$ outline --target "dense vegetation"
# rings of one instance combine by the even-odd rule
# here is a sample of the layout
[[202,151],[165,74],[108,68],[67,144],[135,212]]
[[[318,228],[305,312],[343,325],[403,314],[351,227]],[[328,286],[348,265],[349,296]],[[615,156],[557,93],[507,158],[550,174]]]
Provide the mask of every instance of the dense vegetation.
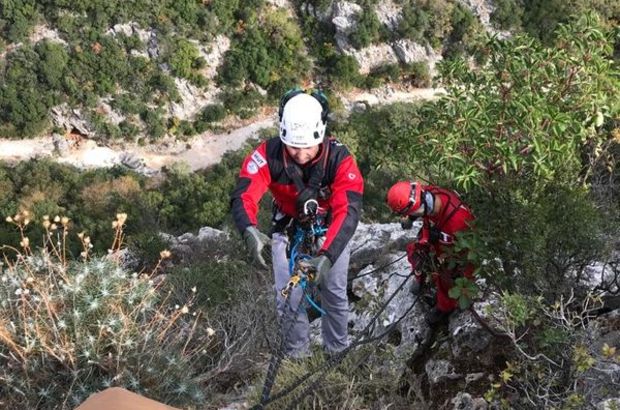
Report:
[[[298,82],[308,70],[308,64],[303,64],[303,44],[294,24],[283,12],[264,8],[262,1],[246,2],[215,1],[205,3],[193,1],[161,2],[154,9],[150,2],[135,2],[130,5],[122,2],[68,2],[39,4],[35,2],[4,2],[0,12],[0,49],[5,53],[0,68],[3,74],[0,81],[0,135],[12,137],[36,136],[50,129],[49,113],[51,108],[65,103],[70,107],[79,107],[99,138],[134,138],[141,134],[154,141],[168,133],[182,136],[204,131],[210,124],[223,118],[201,113],[197,118],[182,121],[167,114],[170,104],[181,101],[175,78],[186,80],[199,89],[204,89],[210,83],[203,74],[206,62],[199,51],[199,44],[211,44],[217,34],[232,36],[232,46],[226,55],[218,81],[222,94],[221,99],[231,113],[242,115],[251,107],[238,101],[246,92],[241,86],[248,80],[278,95],[287,84]],[[36,42],[32,38],[34,30],[55,29],[57,37]],[[106,118],[111,108],[123,116],[118,124]]]
[[[573,311],[585,303],[592,303],[586,267],[596,261],[614,260],[614,239],[620,231],[620,173],[618,169],[620,109],[616,95],[619,88],[617,63],[613,59],[614,32],[605,31],[594,16],[588,15],[569,26],[559,25],[553,47],[546,47],[530,36],[517,36],[507,41],[491,40],[485,45],[482,65],[472,69],[464,61],[456,60],[442,66],[442,83],[448,91],[448,96],[433,104],[380,107],[372,114],[354,115],[345,129],[348,137],[359,140],[357,154],[368,180],[365,210],[379,216],[385,212],[379,200],[386,176],[391,179],[413,176],[458,189],[472,206],[477,217],[476,229],[461,238],[461,247],[470,249],[469,257],[481,266],[478,275],[486,279],[487,288],[503,292],[515,340],[526,331],[528,338],[518,343],[522,349],[547,355],[542,359],[516,353],[511,356],[508,371],[516,377],[498,385],[490,396],[508,400],[511,388],[528,394],[529,402],[514,401],[513,406],[548,407],[575,400],[581,404],[590,400],[589,394],[571,386],[576,377],[591,366],[581,349],[588,343],[579,324],[568,325],[552,312],[559,307]],[[564,379],[559,379],[557,363],[564,363]],[[529,390],[529,386],[541,386],[549,395]],[[561,305],[574,294],[573,305]],[[615,288],[611,283],[598,292]]]
[[[524,22],[533,21],[534,3],[502,1],[495,17],[507,25],[526,29],[509,40],[489,39],[476,43],[477,65],[472,66],[459,48],[441,68],[440,82],[448,94],[436,102],[373,108],[332,126],[335,134],[353,149],[366,179],[365,221],[391,221],[383,202],[387,180],[417,177],[460,190],[477,215],[476,229],[460,239],[480,268],[477,275],[486,280],[478,295],[469,293],[467,303],[492,290],[502,295],[498,303],[512,344],[504,353],[508,361],[484,397],[490,402],[512,408],[573,408],[593,404],[575,379],[593,366],[580,309],[597,298],[585,282],[587,267],[594,262],[611,260],[620,230],[619,195],[620,119],[618,61],[613,59],[618,34],[591,14],[557,27],[553,35],[535,31]],[[126,241],[158,270],[166,256],[158,231],[180,233],[207,225],[228,228],[228,197],[245,150],[225,157],[221,164],[195,175],[180,168],[169,169],[163,179],[150,180],[121,168],[83,172],[43,160],[0,168],[0,210],[10,218],[0,231],[0,243],[7,245],[6,280],[0,282],[2,319],[26,324],[24,305],[37,323],[1,334],[2,394],[23,405],[21,391],[29,392],[33,404],[67,405],[46,382],[61,373],[63,383],[81,382],[66,400],[79,400],[120,374],[116,383],[139,390],[153,386],[151,373],[168,371],[172,380],[152,395],[180,406],[204,402],[196,386],[224,393],[238,382],[249,383],[258,348],[264,348],[262,299],[267,280],[249,269],[235,239],[208,244],[203,251],[175,268],[161,290],[170,300],[149,296],[159,289],[155,274],[149,278],[132,277],[113,264],[99,258],[118,237],[118,230],[110,229],[110,215],[127,213]],[[7,41],[23,40],[37,20],[63,22],[70,48],[49,41],[20,47],[7,55],[1,91],[2,119],[8,132],[41,132],[46,126],[46,110],[62,101],[84,104],[115,91],[119,78],[144,95],[118,94],[114,100],[146,123],[155,138],[168,130],[160,112],[143,107],[174,98],[171,78],[155,61],[141,57],[129,58],[118,37],[103,37],[99,31],[122,19],[151,25],[171,35],[169,54],[161,57],[176,74],[199,84],[200,62],[190,42],[183,39],[182,32],[202,39],[199,27],[217,27],[232,36],[234,45],[217,81],[237,85],[222,92],[222,105],[207,106],[200,115],[203,122],[218,121],[232,104],[238,104],[239,115],[248,115],[264,98],[245,79],[276,93],[311,66],[289,49],[300,45],[301,32],[278,29],[290,21],[278,12],[264,16],[253,13],[261,5],[211,1],[205,9],[201,3],[177,2],[162,6],[153,22],[150,7],[115,3],[65,6],[80,11],[79,16],[27,2],[3,9],[2,36]],[[383,379],[370,380],[370,363],[361,351],[358,360],[367,364],[360,380],[343,369],[329,377],[347,389],[324,387],[316,406],[366,408],[387,393],[398,396],[393,402],[409,399]],[[310,48],[320,74],[339,86],[362,85],[354,61],[334,51],[330,28],[310,16],[303,21],[303,35],[324,36]],[[419,29],[441,42],[448,36],[469,37],[471,25],[467,12],[449,2],[418,2],[423,6],[403,32],[414,37]],[[63,239],[66,226],[95,238],[93,261],[70,263],[51,238]],[[209,347],[208,356],[183,339],[194,320],[176,320],[185,314],[182,306],[187,297],[207,312],[220,342],[210,345],[212,334],[203,323],[198,328],[198,340]],[[93,315],[109,325],[91,349],[71,350],[72,344],[87,346],[90,339],[75,320],[75,311]],[[113,337],[122,330],[117,320],[122,312],[127,334],[146,336],[145,327],[152,326],[167,349],[156,348],[149,337],[141,346]],[[71,235],[66,243],[68,259],[83,259],[84,236]],[[153,350],[159,352],[153,371],[142,371],[138,363]],[[424,22],[430,7],[446,7],[444,17],[431,25]],[[107,279],[117,292],[112,299],[96,285]],[[369,32],[355,40],[362,45],[386,35]],[[401,67],[387,68],[379,78],[398,79]],[[276,38],[283,47],[263,55],[269,38]],[[131,316],[133,302],[149,306],[145,315]],[[141,63],[144,71],[154,76],[147,80],[128,65]],[[21,234],[25,219],[41,222],[27,227],[28,242]],[[367,15],[363,28],[372,32],[377,24]],[[576,315],[572,321],[557,315],[559,310]],[[31,303],[66,298],[70,303]],[[31,248],[42,237],[41,254]],[[49,284],[64,274],[62,286]],[[70,218],[50,225],[56,215]],[[197,124],[175,123],[177,130]],[[188,347],[195,355],[176,355]],[[89,73],[100,76],[97,81],[87,80]],[[73,80],[75,95],[66,91]],[[196,284],[205,291],[192,295]],[[610,5],[607,17],[617,16]],[[108,353],[120,361],[108,361]]]
[[[65,113],[71,108],[80,108],[94,135],[103,139],[156,140],[167,134],[183,137],[208,130],[228,114],[249,117],[261,105],[274,102],[283,91],[295,84],[310,80],[328,87],[375,87],[386,81],[402,81],[418,86],[430,86],[429,70],[424,64],[396,65],[360,75],[356,59],[337,50],[332,21],[317,18],[317,13],[326,11],[330,3],[324,1],[294,2],[297,16],[291,17],[285,9],[274,9],[261,0],[243,1],[163,1],[154,6],[146,0],[129,3],[118,1],[40,1],[3,1],[0,10],[0,51],[3,55],[0,65],[0,136],[30,137],[51,131],[50,108],[60,106]],[[375,43],[407,38],[441,51],[448,59],[479,50],[482,26],[472,12],[455,0],[404,0],[397,2],[403,11],[396,28],[390,29],[380,22],[372,7],[378,6],[374,0],[358,0],[362,11],[356,18],[356,28],[348,37],[351,46],[358,49]],[[547,43],[552,42],[554,26],[567,20],[569,6],[560,1],[544,2],[502,0],[497,2],[491,21],[500,29],[523,30]],[[199,93],[216,84],[224,112],[214,117],[209,107],[196,107],[199,113],[189,118],[177,118],[171,114],[171,104],[180,102],[179,81],[188,81]],[[205,78],[206,63],[201,47],[212,45],[218,35],[226,35],[232,42],[215,79]],[[601,1],[579,0],[570,10],[580,12],[594,8],[612,25],[618,22],[620,6]],[[110,120],[111,110],[120,115],[118,120]],[[254,88],[259,87],[267,92],[266,97]],[[306,54],[308,49],[314,62]]]
[[[98,239],[80,233],[81,255],[70,256],[65,239],[76,235],[69,218],[45,219],[39,224],[47,234],[40,245],[30,244],[27,233],[23,235],[18,248],[5,249],[11,256],[3,265],[0,293],[2,300],[0,307],[0,403],[6,408],[75,408],[92,394],[112,386],[122,386],[146,396],[169,404],[193,408],[202,408],[206,400],[215,402],[213,395],[227,379],[235,381],[248,365],[244,363],[260,346],[251,336],[260,310],[234,302],[252,297],[256,304],[261,303],[253,290],[239,283],[235,286],[222,283],[216,288],[213,282],[195,280],[206,277],[195,262],[191,265],[199,275],[191,277],[191,283],[182,282],[182,273],[169,282],[159,275],[170,256],[169,250],[160,251],[156,265],[149,271],[129,272],[120,262],[123,251],[122,240],[127,214],[119,213],[111,229],[114,233],[109,256],[92,256],[90,247]],[[224,254],[235,255],[233,248],[220,241],[218,246],[211,242],[200,256],[214,262]],[[235,267],[236,276],[248,268],[243,262],[219,265],[211,261],[209,272],[220,272],[224,278]],[[31,226],[29,213],[21,212],[12,218],[11,223],[23,230]],[[217,303],[214,307],[205,300]],[[242,341],[237,334],[244,334]]]
[[[193,173],[181,167],[169,169],[162,178],[150,179],[123,168],[103,169],[82,172],[75,168],[45,160],[24,162],[14,167],[3,165],[0,169],[0,184],[4,193],[0,201],[0,210],[5,217],[20,211],[28,211],[31,220],[40,222],[45,217],[65,216],[71,219],[72,227],[78,232],[84,231],[98,240],[94,251],[105,252],[107,243],[111,243],[113,238],[109,220],[111,216],[120,213],[128,213],[129,220],[126,229],[129,244],[151,262],[166,245],[157,235],[161,231],[178,234],[196,230],[203,226],[221,227],[228,218],[228,194],[234,186],[238,166],[244,151],[226,155],[221,163],[198,173]],[[0,243],[16,246],[20,241],[18,232],[12,225],[4,223],[0,228]],[[69,238],[68,249],[75,255],[79,255],[80,245],[76,237]],[[33,239],[44,236],[42,227],[33,226],[31,232]]]

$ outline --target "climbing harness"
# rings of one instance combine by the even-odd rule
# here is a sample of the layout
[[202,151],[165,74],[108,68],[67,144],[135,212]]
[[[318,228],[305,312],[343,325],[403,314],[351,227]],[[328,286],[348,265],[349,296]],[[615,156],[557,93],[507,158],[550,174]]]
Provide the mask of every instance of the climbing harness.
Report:
[[327,314],[316,302],[310,295],[317,294],[314,268],[306,262],[313,257],[317,249],[317,241],[324,236],[327,230],[323,222],[319,211],[318,202],[312,198],[304,204],[304,209],[306,216],[303,220],[296,224],[295,231],[292,240],[292,244],[290,248],[289,271],[290,278],[287,284],[280,292],[283,297],[287,298],[292,290],[299,286],[304,290],[304,297],[307,302],[322,315]]

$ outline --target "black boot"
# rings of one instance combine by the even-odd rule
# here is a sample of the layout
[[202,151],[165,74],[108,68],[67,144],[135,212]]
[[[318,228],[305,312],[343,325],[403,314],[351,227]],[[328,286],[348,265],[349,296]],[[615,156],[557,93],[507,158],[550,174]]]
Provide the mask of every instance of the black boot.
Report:
[[439,310],[435,307],[434,307],[429,310],[429,311],[425,316],[425,320],[429,325],[433,325],[442,322],[446,321],[449,317],[451,312],[444,312]]
[[425,290],[426,286],[426,278],[425,274],[418,274],[414,273],[413,278],[412,284],[411,285],[410,290],[413,295],[418,296],[422,294]]
[[424,287],[424,282],[418,282],[418,281],[414,279],[412,282],[410,289],[411,293],[416,296],[418,296],[423,293]]

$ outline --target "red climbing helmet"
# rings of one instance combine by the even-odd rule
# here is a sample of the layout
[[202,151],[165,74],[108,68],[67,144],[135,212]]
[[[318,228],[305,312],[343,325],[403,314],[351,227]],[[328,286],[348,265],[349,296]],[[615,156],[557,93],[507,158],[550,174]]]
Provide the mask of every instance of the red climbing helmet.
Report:
[[387,203],[391,210],[395,213],[402,216],[410,215],[418,210],[422,204],[422,184],[418,181],[399,181],[390,188],[387,194]]

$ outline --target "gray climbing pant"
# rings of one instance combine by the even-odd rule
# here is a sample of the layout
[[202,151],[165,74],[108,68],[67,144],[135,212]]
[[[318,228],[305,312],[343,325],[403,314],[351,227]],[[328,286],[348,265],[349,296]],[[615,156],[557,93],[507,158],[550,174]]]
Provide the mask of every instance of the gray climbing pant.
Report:
[[[298,358],[310,355],[309,346],[309,322],[305,309],[306,303],[303,299],[303,290],[298,286],[289,295],[290,300],[288,305],[280,292],[287,284],[290,278],[289,269],[289,262],[286,255],[286,248],[289,240],[285,234],[274,233],[272,239],[272,258],[275,280],[276,303],[278,314],[281,319],[283,335],[285,339],[284,347],[286,356]],[[321,288],[320,293],[321,307],[326,313],[321,319],[323,346],[326,352],[333,353],[343,350],[348,346],[348,322],[347,275],[350,256],[350,249],[347,245],[328,273],[321,280]]]

